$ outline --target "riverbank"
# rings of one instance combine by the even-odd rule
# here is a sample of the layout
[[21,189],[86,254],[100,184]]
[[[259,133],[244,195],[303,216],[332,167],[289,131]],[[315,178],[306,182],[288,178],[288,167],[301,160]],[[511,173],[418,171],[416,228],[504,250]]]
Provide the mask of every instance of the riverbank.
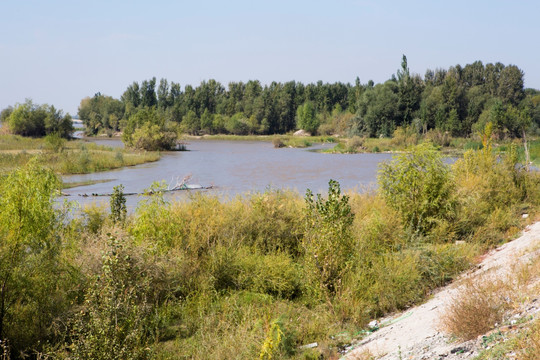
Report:
[[219,140],[226,141],[252,141],[269,142],[273,143],[275,148],[283,147],[304,148],[312,146],[313,144],[336,143],[339,141],[337,137],[331,136],[296,136],[292,134],[280,135],[225,135],[221,134],[197,136],[183,134],[181,139],[187,141],[194,139],[199,140],[204,140],[215,141]]
[[0,135],[0,175],[4,175],[16,168],[23,166],[33,157],[38,157],[41,164],[50,168],[55,172],[62,175],[73,174],[86,174],[142,164],[159,160],[162,155],[158,152],[144,152],[98,145],[93,143],[80,140],[67,140],[52,138],[30,138],[13,135]]
[[526,227],[520,237],[501,246],[482,256],[474,269],[460,276],[457,281],[437,291],[431,299],[423,304],[386,318],[373,321],[369,335],[355,341],[344,359],[371,359],[390,360],[406,358],[411,359],[433,359],[437,358],[452,359],[500,359],[504,358],[537,359],[540,354],[540,343],[529,343],[527,337],[540,337],[540,309],[538,291],[540,287],[540,221]]

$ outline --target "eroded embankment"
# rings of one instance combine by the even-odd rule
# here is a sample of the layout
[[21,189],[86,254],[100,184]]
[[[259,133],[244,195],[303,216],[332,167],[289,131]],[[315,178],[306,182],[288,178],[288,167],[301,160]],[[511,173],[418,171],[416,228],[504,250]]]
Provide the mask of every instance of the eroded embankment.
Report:
[[[525,228],[522,236],[497,248],[486,254],[475,269],[463,275],[455,282],[443,288],[425,303],[401,313],[380,321],[381,326],[379,330],[364,338],[354,345],[354,349],[345,356],[346,359],[439,359],[465,359],[472,358],[485,348],[482,342],[482,336],[467,342],[460,342],[454,340],[442,330],[441,318],[468,281],[488,277],[492,279],[503,279],[509,276],[521,264],[531,263],[540,257],[540,221]],[[538,296],[532,296],[521,302],[519,308],[515,308],[514,312],[522,318],[534,319],[538,317],[540,308]],[[507,326],[497,331],[508,331],[513,326]],[[538,282],[537,278],[533,280]]]

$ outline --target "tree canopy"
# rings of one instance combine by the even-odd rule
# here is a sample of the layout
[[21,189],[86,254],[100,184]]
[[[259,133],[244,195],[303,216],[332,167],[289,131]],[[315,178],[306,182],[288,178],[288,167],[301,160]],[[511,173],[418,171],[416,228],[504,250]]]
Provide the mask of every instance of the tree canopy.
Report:
[[167,130],[194,134],[222,133],[243,134],[272,134],[289,132],[307,125],[311,132],[350,132],[342,135],[390,136],[398,126],[414,126],[419,133],[437,129],[455,136],[468,136],[484,124],[487,116],[495,111],[503,111],[502,117],[507,120],[497,122],[497,134],[501,136],[520,135],[515,129],[521,127],[513,123],[513,108],[531,115],[530,128],[540,129],[540,103],[537,91],[532,89],[524,89],[524,73],[517,66],[498,63],[485,65],[480,61],[462,66],[458,64],[447,69],[426,70],[424,77],[410,72],[407,57],[403,55],[400,69],[385,83],[375,84],[371,80],[364,84],[357,78],[354,83],[324,83],[320,81],[308,84],[292,81],[283,83],[275,82],[265,85],[256,80],[245,82],[231,82],[226,86],[213,79],[201,82],[198,86],[184,85],[163,78],[158,81],[154,78],[130,84],[119,100],[97,93],[93,98],[82,99],[78,114],[87,125],[89,133],[123,130],[130,125],[129,118],[143,108],[151,109],[164,119],[163,125]]
[[39,137],[51,134],[56,134],[65,138],[69,138],[74,130],[71,117],[68,113],[64,115],[62,110],[57,110],[54,106],[45,104],[41,105],[35,104],[28,98],[23,104],[16,104],[14,108],[9,107],[3,110],[1,116],[2,123],[6,123],[11,132],[18,135]]

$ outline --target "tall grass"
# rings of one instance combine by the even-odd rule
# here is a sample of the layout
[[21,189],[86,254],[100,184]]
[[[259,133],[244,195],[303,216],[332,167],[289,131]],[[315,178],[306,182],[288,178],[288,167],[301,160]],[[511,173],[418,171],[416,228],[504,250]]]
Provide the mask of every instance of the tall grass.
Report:
[[20,136],[18,135],[0,134],[0,150],[20,150],[27,149],[25,150],[38,149],[43,149],[45,146],[43,139],[27,137]]
[[159,160],[160,154],[156,152],[139,152],[123,149],[119,149],[78,141],[69,141],[59,147],[52,148],[45,139],[36,139],[10,135],[1,135],[0,141],[0,174],[7,174],[12,170],[25,164],[33,157],[38,157],[41,163],[61,174],[78,174],[104,171],[121,167],[136,165]]

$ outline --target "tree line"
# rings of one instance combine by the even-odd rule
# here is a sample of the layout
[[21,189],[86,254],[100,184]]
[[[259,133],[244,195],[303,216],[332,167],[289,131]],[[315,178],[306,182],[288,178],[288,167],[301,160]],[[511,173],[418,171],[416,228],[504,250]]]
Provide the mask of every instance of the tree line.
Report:
[[[215,80],[202,81],[199,86],[184,85],[164,79],[157,82],[156,78],[130,84],[119,99],[99,93],[81,100],[78,115],[85,125],[87,134],[123,132],[124,140],[129,146],[153,149],[174,147],[179,133],[186,133],[195,135],[208,134],[262,135],[287,133],[301,128],[313,134],[376,137],[390,137],[398,127],[406,127],[420,134],[434,130],[465,137],[478,132],[490,121],[494,126],[494,133],[500,137],[522,137],[527,132],[538,133],[540,128],[540,90],[524,88],[524,72],[516,66],[499,63],[484,65],[480,60],[464,66],[458,65],[445,69],[428,69],[423,77],[410,72],[406,56],[402,57],[401,66],[391,78],[383,83],[376,84],[371,80],[364,84],[357,78],[354,83],[304,83],[293,81],[264,85],[256,80],[229,83],[227,87]],[[53,132],[68,137],[72,130],[70,117],[50,105],[37,105],[28,100],[24,103],[3,109],[0,120],[14,133],[27,136],[42,136]]]
[[540,124],[540,90],[524,89],[524,73],[517,66],[498,63],[484,65],[480,60],[464,66],[458,65],[445,69],[427,70],[424,77],[410,72],[405,55],[400,68],[386,83],[374,84],[372,80],[363,85],[357,77],[354,84],[317,82],[308,84],[293,81],[263,85],[257,80],[229,83],[227,88],[215,80],[202,81],[198,88],[187,84],[183,89],[179,83],[161,79],[158,84],[156,78],[130,84],[119,99],[99,94],[81,100],[79,115],[85,124],[89,135],[100,132],[127,131],[130,137],[141,124],[141,116],[161,131],[180,132],[194,134],[282,134],[301,128],[313,133],[328,134],[359,135],[372,137],[391,136],[397,127],[411,126],[421,134],[435,128],[455,136],[467,136],[483,128],[487,122],[492,122],[500,136],[520,136],[524,128],[537,130]]

